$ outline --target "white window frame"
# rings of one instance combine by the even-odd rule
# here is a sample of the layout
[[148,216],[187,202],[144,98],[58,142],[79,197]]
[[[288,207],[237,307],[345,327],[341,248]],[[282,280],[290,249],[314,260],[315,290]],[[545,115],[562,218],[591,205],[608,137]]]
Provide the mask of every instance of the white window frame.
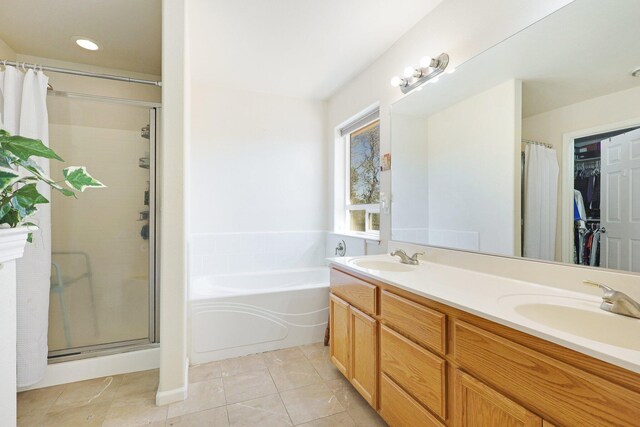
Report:
[[[370,214],[380,214],[380,203],[370,204],[351,204],[350,195],[350,142],[351,134],[379,120],[379,109],[376,105],[346,122],[345,124],[336,128],[336,138],[338,146],[336,150],[335,169],[336,187],[334,229],[338,233],[374,240],[380,240],[380,230],[371,230]],[[365,210],[365,232],[351,230],[351,211],[358,211]],[[346,134],[341,134],[345,128],[352,128],[354,124],[359,125]]]

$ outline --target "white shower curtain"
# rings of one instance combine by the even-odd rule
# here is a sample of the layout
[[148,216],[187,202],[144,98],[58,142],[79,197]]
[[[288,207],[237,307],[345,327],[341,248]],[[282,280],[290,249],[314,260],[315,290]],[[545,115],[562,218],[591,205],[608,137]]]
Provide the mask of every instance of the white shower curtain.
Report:
[[[39,230],[34,233],[33,243],[27,244],[23,258],[17,260],[17,385],[23,387],[36,383],[43,378],[47,364],[47,344],[51,257],[51,213],[49,204],[39,205],[39,211],[30,221],[39,225]],[[0,71],[0,117],[4,129],[13,134],[42,140],[48,147],[48,117],[46,103],[48,78],[40,71],[28,70],[24,72],[8,66],[4,71]],[[38,190],[50,201],[50,188],[39,183]],[[49,160],[36,159],[38,163],[49,174]]]
[[535,144],[527,144],[525,152],[524,201],[524,234],[523,257],[545,260],[555,260],[556,221],[557,217],[557,200],[559,167],[555,149]]

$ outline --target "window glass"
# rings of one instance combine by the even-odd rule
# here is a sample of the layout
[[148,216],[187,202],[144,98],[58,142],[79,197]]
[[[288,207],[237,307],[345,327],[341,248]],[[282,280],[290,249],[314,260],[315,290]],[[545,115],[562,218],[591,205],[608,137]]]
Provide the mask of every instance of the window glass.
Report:
[[370,204],[379,203],[380,181],[379,183],[380,160],[380,138],[379,121],[376,121],[354,132],[350,136],[350,168],[349,172],[350,184],[350,192],[349,197],[351,205]]
[[362,232],[366,231],[366,210],[350,210],[350,225],[351,231]]

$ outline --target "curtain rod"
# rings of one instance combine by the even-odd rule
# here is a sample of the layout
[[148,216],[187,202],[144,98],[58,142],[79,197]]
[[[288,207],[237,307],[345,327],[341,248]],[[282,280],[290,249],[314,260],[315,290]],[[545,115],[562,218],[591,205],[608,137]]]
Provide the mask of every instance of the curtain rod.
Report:
[[56,67],[33,64],[28,64],[24,62],[19,62],[3,60],[0,60],[1,65],[10,65],[19,68],[47,71],[58,73],[74,75],[97,78],[134,83],[150,85],[161,87],[163,82],[157,81],[133,78],[129,77],[106,74],[89,72]]
[[522,138],[522,143],[529,144],[537,145],[541,145],[547,148],[553,149],[554,148],[551,144],[545,143],[540,142],[531,140],[523,139]]

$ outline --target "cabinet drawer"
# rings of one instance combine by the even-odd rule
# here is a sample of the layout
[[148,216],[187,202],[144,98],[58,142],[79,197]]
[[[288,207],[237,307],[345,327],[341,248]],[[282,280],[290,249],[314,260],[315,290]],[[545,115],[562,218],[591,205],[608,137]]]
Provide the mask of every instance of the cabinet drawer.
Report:
[[380,383],[381,387],[380,406],[380,414],[391,427],[403,427],[407,426],[416,427],[446,427],[413,399],[388,377],[382,373]]
[[614,425],[621,426],[637,426],[640,418],[640,394],[622,387],[483,330],[457,320],[454,325],[454,359],[462,367],[474,376],[491,385],[506,395],[546,418],[556,421],[561,425],[602,427]]
[[395,332],[385,326],[381,326],[381,369],[386,374],[418,401],[441,418],[446,419],[445,398],[446,394],[445,387],[445,361]]
[[445,354],[446,344],[446,315],[394,294],[387,291],[382,291],[381,306],[381,317],[384,322],[403,334],[428,347],[442,354]]
[[371,284],[352,276],[332,268],[330,281],[331,283],[331,291],[352,305],[369,314],[376,315],[376,304],[377,300],[376,295],[377,287]]

